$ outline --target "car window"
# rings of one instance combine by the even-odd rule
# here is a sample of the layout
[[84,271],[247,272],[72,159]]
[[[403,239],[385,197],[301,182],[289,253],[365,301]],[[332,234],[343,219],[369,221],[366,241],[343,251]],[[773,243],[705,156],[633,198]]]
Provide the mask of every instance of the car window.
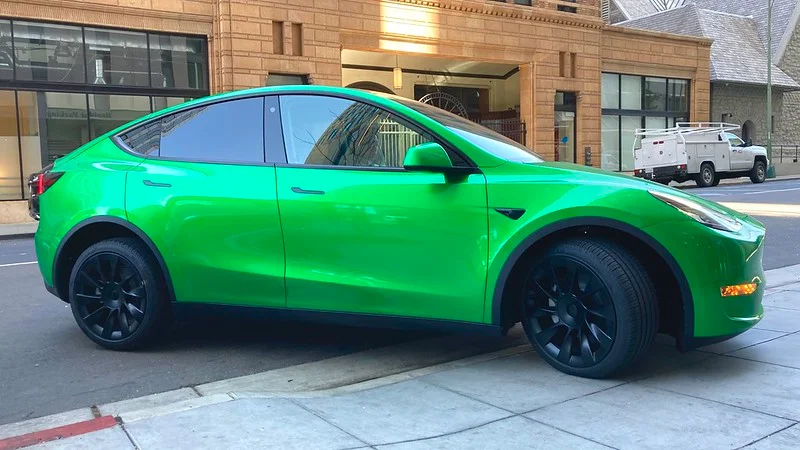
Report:
[[414,129],[393,114],[368,104],[340,98],[314,95],[287,95],[280,98],[280,107],[287,161],[292,164],[327,165],[358,167],[402,167],[406,151],[413,146],[433,141],[432,136]]
[[119,139],[131,150],[146,156],[152,153],[158,154],[161,134],[161,121],[157,120],[135,128],[119,136]]
[[153,155],[175,159],[198,161],[251,163],[264,163],[264,100],[261,96],[212,104],[174,113],[137,127],[120,135],[119,139],[132,151],[146,155]]
[[264,101],[262,97],[255,97],[212,104],[172,114],[162,119],[162,124],[159,156],[171,158],[207,161],[264,163]]
[[735,147],[744,145],[744,141],[737,136],[732,134],[727,134],[727,137],[732,147]]

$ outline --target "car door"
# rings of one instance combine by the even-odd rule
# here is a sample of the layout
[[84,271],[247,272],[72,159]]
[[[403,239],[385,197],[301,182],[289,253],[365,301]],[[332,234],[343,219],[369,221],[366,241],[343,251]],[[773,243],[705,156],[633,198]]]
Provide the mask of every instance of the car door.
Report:
[[[282,124],[288,164],[277,166],[278,197],[286,255],[287,306],[291,308],[482,322],[487,266],[487,217],[486,182],[483,174],[477,172],[454,179],[439,173],[411,172],[402,169],[403,158],[408,147],[435,140],[432,136],[397,116],[375,106],[348,99],[317,95],[283,95],[280,102]],[[467,161],[450,152],[455,164],[466,165]]]
[[255,306],[285,306],[283,244],[278,216],[274,165],[265,163],[265,139],[270,142],[269,128],[265,131],[265,107],[267,121],[278,121],[277,97],[250,97],[210,104],[171,114],[122,136],[128,146],[148,155],[146,161],[128,173],[126,195],[128,219],[151,238],[162,254],[169,271],[177,300],[181,302],[200,302]]
[[730,146],[730,158],[731,170],[734,171],[746,170],[752,168],[753,161],[749,160],[751,155],[745,151],[745,143],[737,136],[730,133],[725,133]]

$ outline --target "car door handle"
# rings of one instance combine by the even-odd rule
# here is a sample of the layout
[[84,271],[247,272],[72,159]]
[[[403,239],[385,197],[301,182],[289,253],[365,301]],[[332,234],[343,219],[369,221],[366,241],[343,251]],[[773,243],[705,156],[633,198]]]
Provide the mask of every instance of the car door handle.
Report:
[[163,187],[167,188],[171,187],[171,184],[167,183],[163,183],[153,182],[149,180],[143,180],[143,184],[147,186],[154,187]]
[[292,187],[291,189],[294,193],[301,194],[320,195],[324,195],[325,193],[324,191],[318,190],[309,190],[303,189],[299,187]]

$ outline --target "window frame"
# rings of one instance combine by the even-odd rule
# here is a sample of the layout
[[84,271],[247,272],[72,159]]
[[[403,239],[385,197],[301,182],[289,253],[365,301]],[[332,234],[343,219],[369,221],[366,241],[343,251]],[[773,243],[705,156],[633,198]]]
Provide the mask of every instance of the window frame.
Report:
[[[200,107],[204,107],[219,103],[257,97],[274,97],[278,98],[285,95],[300,95],[339,98],[352,101],[361,102],[393,115],[402,120],[404,125],[415,131],[427,133],[450,154],[454,154],[463,159],[467,166],[453,166],[457,169],[462,169],[464,173],[482,173],[476,164],[465,154],[438,133],[389,109],[384,107],[372,100],[349,94],[334,92],[316,92],[299,89],[297,90],[283,90],[279,92],[250,92],[219,99],[213,98],[188,106],[180,106],[170,115]],[[347,170],[393,172],[410,172],[403,168],[387,167],[369,167],[293,164],[288,162],[283,135],[283,128],[280,113],[280,102],[276,101],[277,115],[280,139],[275,141],[273,153],[279,156],[280,161],[270,161],[267,156],[271,154],[267,146],[268,142],[264,135],[265,157],[265,163],[232,162],[228,161],[169,159],[165,157],[141,154],[128,147],[121,139],[122,135],[138,127],[145,126],[170,114],[160,114],[143,120],[114,134],[109,138],[123,151],[137,157],[145,159],[232,165],[269,166],[291,167],[332,170]],[[268,127],[266,114],[267,102],[265,98],[264,105],[264,133]],[[406,108],[401,104],[397,103],[402,108]]]

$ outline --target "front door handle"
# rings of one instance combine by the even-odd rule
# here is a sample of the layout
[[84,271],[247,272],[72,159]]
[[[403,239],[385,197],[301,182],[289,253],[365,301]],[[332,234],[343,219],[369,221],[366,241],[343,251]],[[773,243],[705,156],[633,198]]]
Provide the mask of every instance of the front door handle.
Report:
[[318,190],[309,190],[303,189],[299,187],[292,187],[291,189],[294,193],[301,194],[320,195],[324,195],[325,193],[324,191]]
[[163,187],[167,188],[171,187],[171,184],[165,183],[151,182],[153,181],[147,180],[143,180],[143,184],[147,186],[154,187]]

